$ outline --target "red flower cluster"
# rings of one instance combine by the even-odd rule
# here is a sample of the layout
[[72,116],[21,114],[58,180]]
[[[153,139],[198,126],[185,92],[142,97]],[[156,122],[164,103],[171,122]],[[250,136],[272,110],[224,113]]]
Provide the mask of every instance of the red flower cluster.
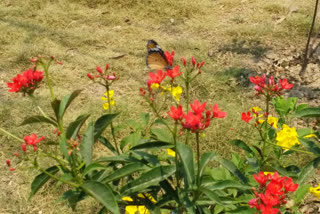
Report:
[[94,79],[99,78],[106,80],[117,80],[120,78],[115,76],[117,75],[114,73],[111,75],[107,75],[107,72],[109,68],[109,64],[106,64],[104,73],[102,69],[99,65],[98,67],[97,65],[96,70],[99,74],[95,75],[88,73],[87,74],[88,78],[92,80],[96,80]]
[[169,69],[165,72],[161,71],[163,70],[158,70],[156,74],[151,72],[149,74],[150,79],[147,82],[147,84],[149,89],[149,91],[152,84],[159,84],[159,86],[166,76],[167,76],[171,78],[171,82],[173,82],[175,78],[181,75],[182,73],[183,72],[179,72],[179,67],[178,65],[173,68],[174,69]]
[[28,135],[24,137],[25,144],[22,144],[21,146],[23,151],[26,152],[26,145],[30,145],[33,146],[34,151],[36,152],[37,150],[37,144],[41,141],[45,139],[45,137],[43,136],[38,139],[37,140],[37,135],[35,134],[33,134],[29,136]]
[[257,198],[255,198],[249,201],[249,204],[252,209],[254,207],[263,214],[276,214],[282,212],[278,208],[283,205],[287,203],[285,199],[286,197],[286,193],[296,191],[299,185],[292,182],[292,178],[282,177],[276,172],[271,177],[270,174],[266,175],[260,171],[258,175],[254,174],[254,179],[260,184],[260,188],[258,189],[262,192],[258,193],[256,190],[254,193]]
[[[293,86],[293,84],[289,84],[287,81],[287,79],[279,80],[279,83],[275,83],[274,78],[272,75],[266,82],[266,75],[264,74],[263,73],[261,77],[259,76],[254,77],[250,76],[250,81],[255,84],[255,90],[258,92],[257,95],[265,94],[266,95],[274,95],[276,96],[281,95],[281,91],[286,89],[287,90],[292,88]],[[280,82],[280,87],[279,85]],[[267,81],[267,85],[266,83]]]
[[10,88],[9,92],[22,92],[25,96],[26,92],[28,94],[32,94],[39,85],[39,84],[43,78],[43,71],[33,70],[34,69],[29,69],[16,76],[17,77],[12,78],[13,83],[7,82],[8,87]]
[[188,111],[188,113],[184,114],[182,110],[182,106],[180,104],[177,109],[173,106],[171,106],[171,112],[166,113],[171,117],[171,118],[177,121],[181,121],[181,123],[184,129],[188,129],[192,131],[193,132],[207,128],[210,124],[210,120],[213,118],[222,118],[226,117],[226,112],[221,111],[218,107],[218,104],[214,104],[214,106],[209,106],[211,107],[211,111],[205,109],[206,105],[206,102],[202,104],[200,104],[198,100],[195,100],[194,103],[190,103],[191,109],[194,111]]

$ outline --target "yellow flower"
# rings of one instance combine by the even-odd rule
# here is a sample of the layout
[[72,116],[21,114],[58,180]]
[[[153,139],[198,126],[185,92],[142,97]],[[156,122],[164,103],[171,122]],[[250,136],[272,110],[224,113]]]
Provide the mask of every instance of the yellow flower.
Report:
[[[107,91],[104,95],[104,97],[101,97],[101,100],[106,101],[107,101],[107,102],[103,104],[104,109],[106,110],[110,107],[108,101],[108,93]],[[110,104],[112,107],[115,103],[114,98],[113,100],[114,90],[109,90],[109,96]]]
[[319,199],[320,199],[320,182],[317,187],[311,187],[309,188],[309,192],[315,196]]
[[168,155],[175,157],[176,154],[175,151],[174,151],[171,149],[167,149]]
[[171,88],[171,92],[173,96],[176,100],[177,101],[178,101],[179,103],[182,92],[182,88],[179,86],[175,87],[173,87]]
[[143,214],[150,214],[150,213],[146,207],[144,206],[138,205],[140,206],[130,205],[128,206],[126,206],[125,209],[125,214],[138,214],[136,213]]
[[161,86],[157,83],[153,83],[151,86],[152,89],[155,90],[159,88]]
[[257,107],[253,107],[249,109],[251,110],[249,111],[253,112],[254,109],[254,112],[258,112],[261,111],[261,108]]
[[296,131],[295,127],[290,128],[288,125],[284,124],[283,123],[282,130],[278,132],[277,133],[277,138],[276,136],[277,144],[277,145],[281,146],[283,149],[287,150],[289,149],[296,144],[300,144],[300,142],[298,140],[298,135]]
[[146,198],[147,197],[151,202],[156,203],[156,201],[151,194],[147,193],[144,194],[140,193],[139,192],[138,197],[142,198]]
[[264,175],[268,175],[268,174],[272,176],[274,173],[275,172],[264,172]]
[[123,197],[122,200],[125,201],[133,202],[133,199],[131,197],[125,196],[127,197]]
[[[278,128],[277,125],[277,124],[279,120],[280,119],[275,117],[269,116],[267,121],[269,125],[270,124],[271,125],[272,123],[272,128],[273,126],[276,130]],[[260,123],[263,123],[265,121],[263,120],[259,120]]]

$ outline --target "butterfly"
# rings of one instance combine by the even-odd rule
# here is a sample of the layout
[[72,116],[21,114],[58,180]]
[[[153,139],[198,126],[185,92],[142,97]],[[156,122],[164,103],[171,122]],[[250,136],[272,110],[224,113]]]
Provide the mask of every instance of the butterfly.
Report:
[[166,69],[164,70],[172,69],[172,68],[165,54],[158,44],[153,40],[149,40],[147,44],[147,53],[146,62],[147,66],[153,70],[161,70]]

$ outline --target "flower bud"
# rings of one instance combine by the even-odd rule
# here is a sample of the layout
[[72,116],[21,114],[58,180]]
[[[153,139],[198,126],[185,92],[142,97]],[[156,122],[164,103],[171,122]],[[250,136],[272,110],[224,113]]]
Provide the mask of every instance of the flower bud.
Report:
[[68,156],[70,156],[72,154],[73,150],[69,150],[71,151],[68,151]]
[[8,170],[13,171],[15,170],[15,168],[11,168]]
[[11,163],[9,159],[7,159],[6,162],[7,166],[10,167]]
[[88,78],[92,80],[94,80],[94,77],[89,73],[87,73]]
[[18,157],[18,153],[14,153],[14,156]]
[[101,75],[103,75],[103,71],[102,71],[101,67],[97,66],[96,69],[100,74]]
[[186,66],[186,59],[183,57],[181,57],[182,62],[183,60],[183,65]]
[[26,152],[26,144],[22,144],[21,147],[24,152]]
[[192,56],[192,62],[193,66],[195,66],[196,62],[195,58],[196,57]]
[[106,64],[106,72],[109,68],[109,64]]

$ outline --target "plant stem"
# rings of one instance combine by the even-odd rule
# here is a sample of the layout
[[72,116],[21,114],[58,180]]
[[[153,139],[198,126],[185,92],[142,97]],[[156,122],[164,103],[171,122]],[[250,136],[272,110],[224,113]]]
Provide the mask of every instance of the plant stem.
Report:
[[20,138],[19,138],[16,136],[1,128],[0,127],[0,131],[9,136],[19,141],[20,142],[24,143],[24,140]]
[[55,99],[54,93],[53,90],[51,83],[51,80],[49,74],[49,67],[52,60],[49,61],[47,66],[41,58],[40,61],[40,62],[43,68],[44,68],[45,74],[47,81],[48,86],[50,91],[51,97],[51,101],[54,101]]
[[46,174],[52,178],[61,182],[67,184],[76,188],[80,187],[78,186],[80,185],[67,181],[66,181],[62,179],[61,179],[58,177],[50,173],[43,169],[39,168],[38,168],[40,171]]
[[[315,154],[314,153],[302,150],[293,148],[290,148],[290,150],[298,152],[303,153],[310,155],[317,155]],[[268,142],[266,143],[279,147],[284,148],[274,143]]]
[[[116,149],[117,153],[120,154],[120,152],[116,139],[114,131],[113,123],[111,120],[110,124],[111,132],[113,139]],[[106,85],[105,85],[107,92],[107,96],[109,108],[109,114],[111,114],[112,113],[111,108],[111,101],[109,91],[110,91],[109,87],[108,80],[106,80]]]
[[197,184],[199,190],[200,187],[200,145],[199,147],[200,141],[199,137],[199,133],[197,130],[196,134],[196,138],[197,150],[197,163],[198,167],[197,176]]

